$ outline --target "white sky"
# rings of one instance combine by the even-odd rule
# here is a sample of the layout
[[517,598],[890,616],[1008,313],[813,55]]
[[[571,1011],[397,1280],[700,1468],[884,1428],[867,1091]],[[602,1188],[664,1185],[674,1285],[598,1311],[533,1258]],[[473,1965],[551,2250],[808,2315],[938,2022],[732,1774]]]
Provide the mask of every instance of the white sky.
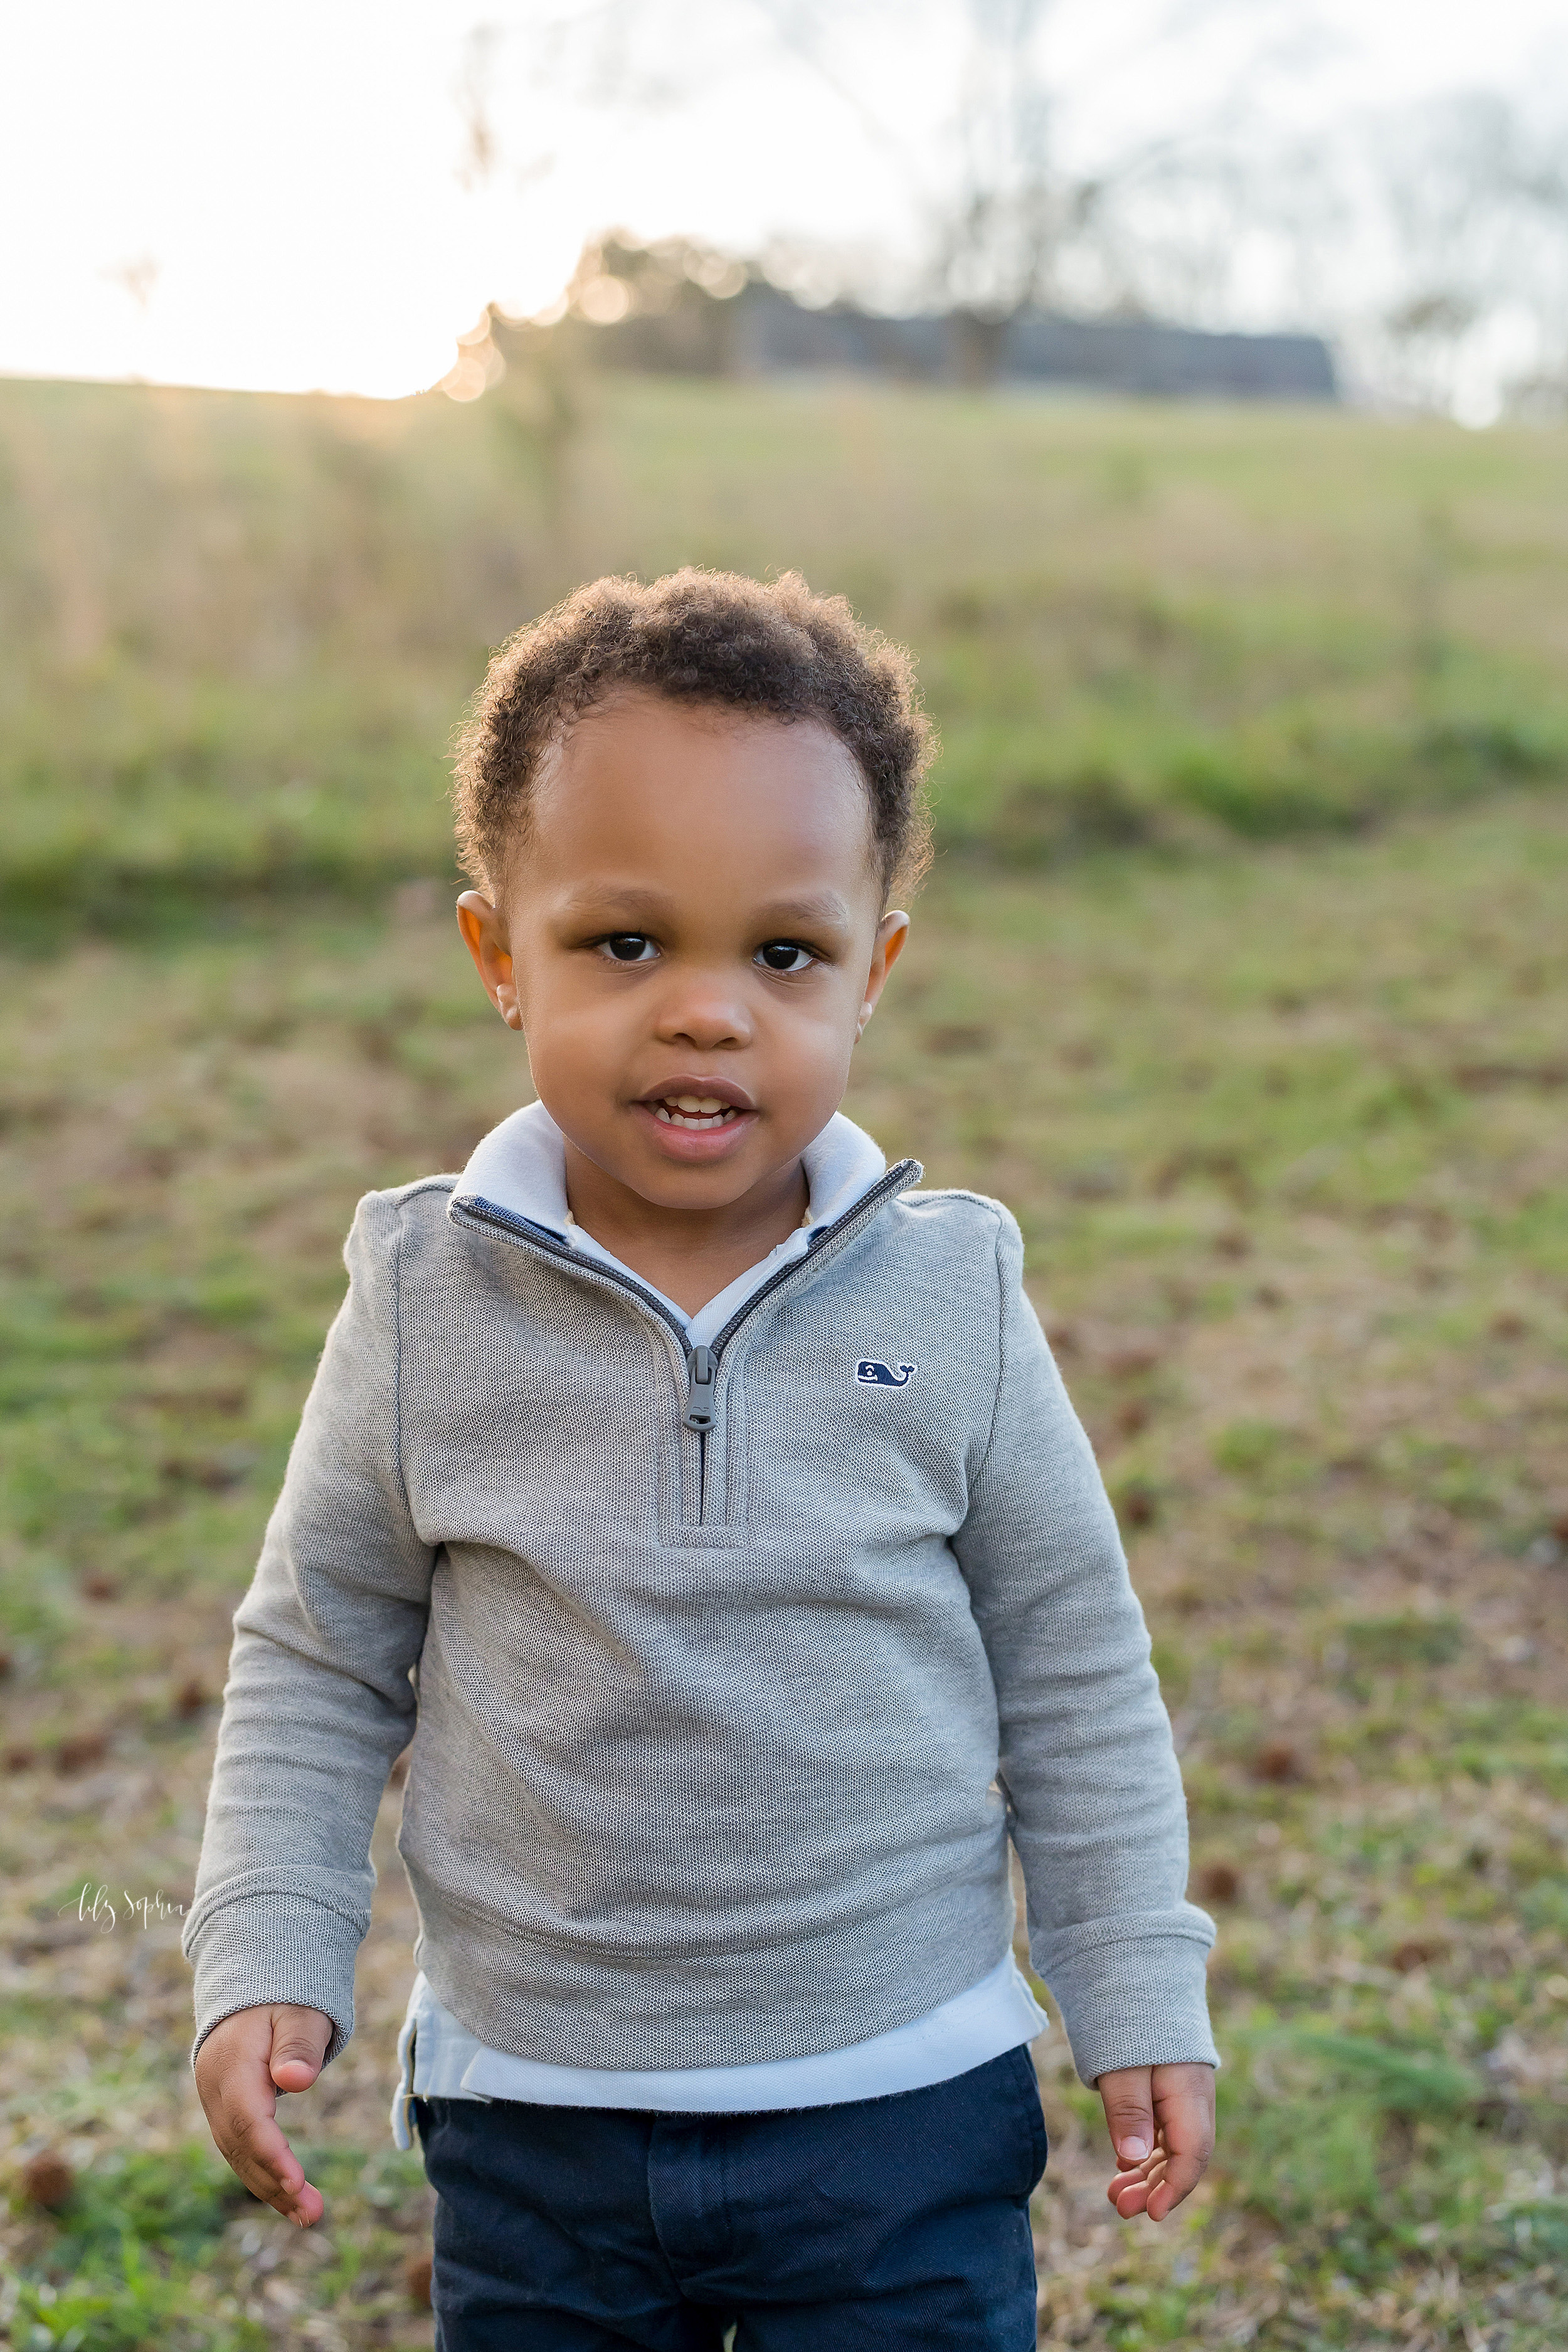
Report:
[[[778,234],[845,245],[909,247],[913,205],[953,102],[954,0],[279,0],[246,10],[201,0],[79,0],[68,8],[5,0],[0,12],[0,373],[146,378],[220,385],[399,394],[438,380],[486,299],[541,308],[563,282],[585,236],[617,222],[649,236],[682,229],[743,250]],[[1568,81],[1561,0],[1059,0],[1048,30],[1064,148],[1081,164],[1135,137],[1182,131],[1227,103],[1294,131],[1461,85],[1531,90]],[[500,154],[486,185],[466,189],[460,85],[475,25],[495,26],[487,93]],[[777,26],[791,15],[845,26],[831,53],[842,89],[791,53]],[[580,44],[568,65],[552,65],[549,26],[567,17],[599,38],[595,97]],[[140,303],[125,280],[149,264]]]

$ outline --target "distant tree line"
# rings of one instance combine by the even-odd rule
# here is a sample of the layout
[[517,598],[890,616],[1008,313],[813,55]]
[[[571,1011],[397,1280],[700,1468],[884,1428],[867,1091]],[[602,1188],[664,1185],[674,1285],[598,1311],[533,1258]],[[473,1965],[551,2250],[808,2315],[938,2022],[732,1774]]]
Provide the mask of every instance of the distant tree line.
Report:
[[645,245],[616,232],[587,246],[554,319],[542,322],[510,321],[493,310],[465,346],[446,387],[459,398],[476,397],[500,378],[508,360],[526,360],[530,372],[576,361],[642,372],[736,378],[796,372],[847,372],[979,388],[1010,380],[1151,395],[1332,400],[1338,392],[1332,356],[1323,340],[1312,335],[1205,332],[1127,312],[1110,318],[1081,319],[1022,303],[991,317],[968,308],[906,314],[881,313],[847,299],[809,306],[773,282],[763,267],[741,263],[694,239],[677,237]]

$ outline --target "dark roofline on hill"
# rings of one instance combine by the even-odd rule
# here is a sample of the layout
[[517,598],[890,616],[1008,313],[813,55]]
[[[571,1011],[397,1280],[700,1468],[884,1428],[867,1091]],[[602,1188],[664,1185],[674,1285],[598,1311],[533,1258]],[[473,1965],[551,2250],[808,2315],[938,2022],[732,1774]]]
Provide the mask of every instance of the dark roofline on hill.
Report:
[[739,377],[808,372],[851,373],[931,383],[1057,384],[1150,396],[1255,398],[1334,402],[1340,394],[1330,345],[1318,334],[1216,332],[1142,317],[1082,317],[1028,309],[997,320],[959,311],[883,316],[846,301],[811,309],[764,279],[753,277],[734,295],[720,298],[684,283],[656,308],[638,309],[609,326],[582,325],[590,351],[602,364],[642,372]]

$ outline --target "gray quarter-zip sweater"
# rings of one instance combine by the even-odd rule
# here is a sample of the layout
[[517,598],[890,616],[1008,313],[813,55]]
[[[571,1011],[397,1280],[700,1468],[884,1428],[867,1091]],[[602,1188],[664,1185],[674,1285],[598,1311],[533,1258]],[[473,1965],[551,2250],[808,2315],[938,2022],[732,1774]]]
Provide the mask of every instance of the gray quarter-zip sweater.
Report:
[[352,2032],[353,1959],[370,1916],[369,1838],[391,1760],[414,1738],[400,1846],[421,1913],[417,1960],[442,2003],[489,2048],[552,2063],[625,2070],[738,2065],[846,2047],[932,2011],[996,1965],[1012,1932],[1008,1836],[1024,1864],[1034,1961],[1060,2007],[1079,2071],[1215,2057],[1204,2000],[1210,1919],[1184,1900],[1187,1840],[1178,1767],[1108,1500],[1022,1285],[1018,1229],[999,1204],[962,1192],[921,1192],[906,1160],[750,1297],[704,1351],[645,1287],[445,1176],[363,1200],[347,1246],[351,1289],[329,1337],[251,1590],[240,1609],[187,1948],[195,1964],[198,2039],[237,2008],[282,2000],[318,2006],[334,2021],[331,2056]]

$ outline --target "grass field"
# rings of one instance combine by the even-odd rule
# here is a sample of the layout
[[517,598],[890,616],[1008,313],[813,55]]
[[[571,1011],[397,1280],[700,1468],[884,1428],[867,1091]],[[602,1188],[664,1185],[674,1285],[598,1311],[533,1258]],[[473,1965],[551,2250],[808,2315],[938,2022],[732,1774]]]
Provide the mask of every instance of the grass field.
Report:
[[946,743],[938,814],[949,846],[1027,868],[1100,846],[1354,830],[1401,806],[1454,804],[1502,784],[1568,774],[1568,621],[1560,585],[1568,542],[1568,436],[1268,410],[1152,409],[866,391],[775,390],[584,380],[554,404],[578,421],[568,437],[542,434],[519,386],[459,410],[438,395],[397,405],[0,383],[0,906],[14,928],[41,926],[62,899],[120,932],[216,892],[377,894],[406,876],[447,869],[441,747],[490,644],[583,575],[698,561],[764,572],[794,564],[915,646]]
[[[945,734],[941,859],[909,954],[863,1046],[850,1108],[893,1151],[1007,1198],[1026,1227],[1031,1282],[1121,1510],[1188,1773],[1197,1897],[1216,1913],[1223,2143],[1209,2185],[1163,2233],[1110,2215],[1095,2103],[1043,2046],[1053,2158],[1038,2202],[1044,2342],[1558,2352],[1568,2336],[1568,1479],[1562,1449],[1568,1350],[1568,794],[1558,790],[1568,441],[1307,418],[627,386],[599,392],[553,486],[516,416],[0,385],[16,530],[5,541],[5,894],[13,946],[0,967],[4,1468],[0,2172],[13,2189],[0,2315],[28,2349],[427,2344],[406,2271],[428,2243],[426,2191],[384,2121],[411,1931],[388,1793],[357,2041],[298,2112],[330,2210],[310,2239],[224,2189],[188,2086],[188,1986],[172,1910],[189,1892],[227,1631],[341,1279],[340,1240],[360,1191],[454,1164],[528,1089],[520,1053],[484,1008],[447,915],[439,749],[486,642],[576,572],[696,559],[800,565],[915,641]],[[25,2167],[52,2150],[76,2175],[58,2213],[27,2200]]]

